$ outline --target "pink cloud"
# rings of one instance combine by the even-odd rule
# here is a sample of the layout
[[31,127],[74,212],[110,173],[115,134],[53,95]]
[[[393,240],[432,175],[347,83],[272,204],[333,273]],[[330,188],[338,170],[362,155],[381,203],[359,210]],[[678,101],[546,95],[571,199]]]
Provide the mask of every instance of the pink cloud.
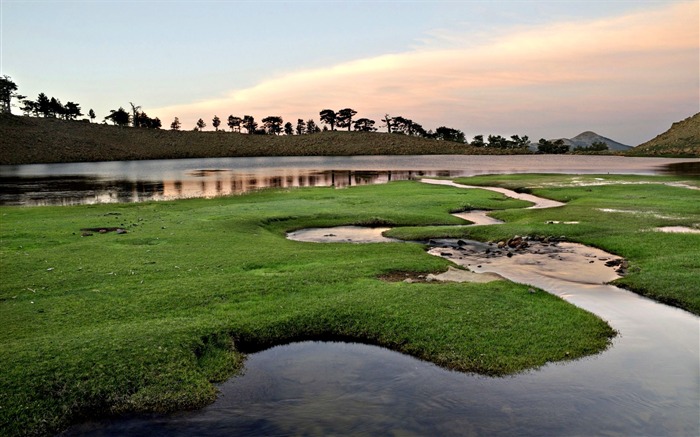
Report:
[[595,129],[627,123],[633,128],[635,118],[654,117],[653,111],[668,113],[670,108],[692,108],[698,97],[699,30],[697,2],[685,2],[634,14],[595,21],[560,23],[512,31],[493,39],[475,42],[470,34],[454,34],[431,40],[413,51],[351,61],[325,68],[296,71],[265,79],[253,87],[232,91],[219,98],[153,110],[165,121],[177,115],[188,129],[198,118],[211,119],[215,113],[223,119],[229,115],[253,115],[258,119],[271,115],[282,115],[286,121],[311,118],[318,119],[320,109],[352,107],[361,115],[379,120],[385,113],[407,116],[431,129],[443,124],[462,129],[469,135],[494,133],[563,136],[557,129]]

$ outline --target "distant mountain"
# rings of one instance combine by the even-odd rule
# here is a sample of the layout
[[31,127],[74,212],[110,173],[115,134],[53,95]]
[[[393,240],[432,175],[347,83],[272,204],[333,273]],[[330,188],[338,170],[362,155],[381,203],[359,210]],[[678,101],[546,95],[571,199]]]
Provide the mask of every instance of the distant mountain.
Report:
[[669,130],[642,144],[634,148],[630,154],[637,155],[651,155],[700,156],[700,113],[698,113],[681,121],[673,123]]
[[[590,147],[595,142],[602,142],[606,143],[610,151],[627,151],[632,149],[634,147],[620,143],[591,131],[586,131],[572,138],[566,138],[552,139],[549,141],[556,141],[560,139],[572,150],[577,147]],[[538,143],[533,143],[530,147],[531,151],[536,152],[538,149]]]
[[606,143],[610,151],[626,151],[632,149],[632,147],[615,141],[597,134],[591,131],[586,131],[570,139],[562,138],[565,144],[569,146],[571,150],[577,147],[590,147],[595,142],[602,142]]

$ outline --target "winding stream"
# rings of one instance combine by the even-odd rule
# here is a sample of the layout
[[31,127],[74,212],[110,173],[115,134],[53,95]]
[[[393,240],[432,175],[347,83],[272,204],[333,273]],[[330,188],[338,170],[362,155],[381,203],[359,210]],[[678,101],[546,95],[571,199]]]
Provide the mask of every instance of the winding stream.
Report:
[[[381,348],[358,344],[306,342],[277,347],[248,356],[245,374],[220,385],[221,395],[215,403],[199,411],[166,416],[91,423],[72,428],[66,435],[302,435],[401,435],[578,436],[700,436],[700,322],[696,316],[605,283],[618,276],[602,262],[616,256],[588,247],[565,242],[509,257],[485,255],[485,243],[442,240],[429,253],[445,257],[475,272],[494,272],[513,281],[537,286],[603,318],[619,333],[608,350],[600,354],[570,362],[547,365],[537,370],[505,378],[491,378],[454,372]],[[361,242],[373,241],[368,231],[356,238],[350,229],[309,230],[310,241]],[[527,194],[534,208],[561,206]],[[303,231],[292,236],[304,240]],[[450,181],[425,181],[453,185]],[[497,189],[508,196],[518,194]]]

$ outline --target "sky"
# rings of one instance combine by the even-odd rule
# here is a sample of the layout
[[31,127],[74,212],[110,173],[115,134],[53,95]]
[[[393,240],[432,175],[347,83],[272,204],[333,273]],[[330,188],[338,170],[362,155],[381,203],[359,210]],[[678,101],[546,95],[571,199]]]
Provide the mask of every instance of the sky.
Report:
[[230,116],[252,115],[258,121],[273,114],[295,124],[298,118],[318,120],[321,109],[354,108],[357,116],[380,121],[386,114],[408,118],[428,129],[445,126],[462,130],[469,139],[476,135],[528,135],[530,139],[571,137],[589,130],[633,147],[667,130],[671,125],[700,111],[700,1],[588,0],[317,1],[137,0],[105,1],[0,0],[0,74],[12,77],[20,93],[34,99],[40,93],[80,104],[84,113],[93,108],[99,122],[113,109],[138,105],[151,117],[159,117],[166,129],[177,116],[185,129],[192,129],[201,117],[212,131],[211,119],[216,115],[224,121]]

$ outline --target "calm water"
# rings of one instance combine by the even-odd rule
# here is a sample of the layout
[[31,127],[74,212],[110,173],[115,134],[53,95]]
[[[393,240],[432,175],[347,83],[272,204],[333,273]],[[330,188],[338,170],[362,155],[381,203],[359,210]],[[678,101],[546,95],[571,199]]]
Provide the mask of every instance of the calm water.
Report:
[[526,172],[647,174],[678,173],[696,176],[700,174],[700,159],[631,158],[608,156],[559,156],[553,155],[485,156],[435,155],[430,156],[293,157],[193,159],[26,165],[20,166],[0,166],[0,205],[62,205],[165,200],[194,197],[211,197],[243,193],[250,190],[272,187],[277,188],[315,186],[332,186],[341,187],[408,179],[420,176],[468,176],[481,174]]

